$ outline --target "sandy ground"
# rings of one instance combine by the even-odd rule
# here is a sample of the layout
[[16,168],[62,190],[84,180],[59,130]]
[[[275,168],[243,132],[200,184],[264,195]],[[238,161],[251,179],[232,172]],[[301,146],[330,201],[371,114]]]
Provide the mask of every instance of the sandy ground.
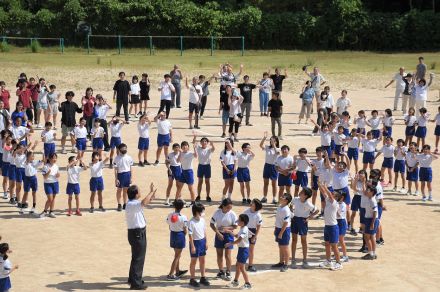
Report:
[[[13,291],[87,291],[128,290],[126,283],[130,258],[124,214],[115,211],[116,204],[112,170],[105,168],[104,175],[106,186],[104,194],[106,213],[88,214],[88,187],[89,173],[84,173],[81,178],[83,217],[66,217],[67,197],[64,193],[67,175],[61,174],[60,184],[61,194],[56,198],[57,219],[38,219],[20,215],[15,207],[0,198],[0,231],[4,241],[8,242],[14,251],[10,258],[14,264],[19,264],[20,268],[12,275]],[[385,203],[388,208],[383,219],[385,245],[377,249],[378,261],[362,261],[357,250],[361,244],[361,237],[346,236],[350,259],[342,271],[334,272],[319,269],[301,270],[291,270],[286,273],[270,270],[270,265],[278,261],[278,249],[273,237],[274,217],[275,206],[267,205],[263,210],[264,224],[257,246],[255,260],[259,273],[249,275],[255,291],[271,290],[284,291],[292,290],[290,281],[294,281],[295,289],[306,290],[329,289],[352,289],[356,291],[388,291],[392,289],[404,291],[438,291],[440,276],[439,251],[440,239],[437,235],[440,226],[439,179],[433,179],[435,202],[423,203],[420,197],[410,197],[385,190]],[[144,280],[152,290],[160,289],[164,291],[188,290],[188,276],[177,282],[164,281],[174,254],[168,245],[169,234],[165,219],[171,209],[163,205],[167,180],[165,167],[162,163],[156,167],[134,168],[133,180],[145,193],[151,181],[158,186],[158,198],[146,209],[148,246],[144,272]],[[205,120],[201,121],[200,135],[205,135],[216,142],[217,152],[213,157],[212,195],[214,202],[207,207],[206,216],[208,221],[216,209],[223,185],[220,164],[217,158],[222,147],[220,119],[217,113],[217,85],[213,85],[208,103]],[[307,147],[310,153],[319,143],[319,137],[310,137],[311,125],[297,124],[300,103],[297,95],[285,92],[283,98],[285,115],[283,115],[285,144],[290,145],[292,153],[296,153],[299,147]],[[251,120],[254,126],[240,128],[240,144],[246,141],[250,142],[257,157],[251,162],[252,187],[252,197],[261,198],[263,185],[262,174],[264,155],[257,146],[265,130],[270,130],[270,119],[258,115],[258,95],[254,92],[254,110]],[[350,90],[349,95],[354,105],[350,110],[353,114],[359,110],[385,109],[392,106],[393,88],[385,91],[366,88],[360,91]],[[314,220],[310,222],[309,253],[311,262],[316,265],[324,257],[323,234],[323,220]],[[187,121],[187,107],[188,93],[185,89],[183,93],[184,108],[171,110],[175,141],[192,140]],[[208,276],[212,281],[211,289],[224,289],[227,282],[214,279],[217,270],[212,231],[208,230],[209,249],[207,255]],[[136,123],[132,123],[123,131],[123,141],[129,145],[129,153],[136,160],[137,131]],[[94,93],[103,92],[107,97],[114,80],[114,72],[93,71],[88,74],[92,79],[102,78],[108,80],[106,88],[101,83]],[[401,112],[396,112],[397,125],[393,129],[396,138],[404,133]],[[238,214],[245,209],[239,202],[240,196],[237,182],[232,198],[236,200],[234,211]],[[58,88],[82,88],[81,83],[66,79],[58,83]],[[46,198],[42,190],[42,177],[39,173],[38,211]],[[189,266],[189,252],[185,249],[181,262],[181,268]],[[158,93],[153,91],[151,104],[153,113],[157,110]],[[433,145],[433,123],[428,126],[428,143]],[[154,161],[156,146],[153,141],[149,155],[149,161]],[[439,103],[428,102],[429,111],[434,115]],[[58,164],[64,167],[67,163],[67,155],[59,155]],[[439,162],[434,162],[434,178],[440,171]],[[158,131],[153,125],[150,134],[154,142]],[[437,92],[431,92],[431,100],[437,99]],[[190,210],[186,209],[182,212],[190,218]],[[13,83],[15,76],[11,74],[9,84]],[[89,151],[85,156],[87,162],[90,158]],[[375,165],[381,165],[381,157]],[[189,195],[185,189],[184,198]],[[232,254],[235,260],[236,248]]]

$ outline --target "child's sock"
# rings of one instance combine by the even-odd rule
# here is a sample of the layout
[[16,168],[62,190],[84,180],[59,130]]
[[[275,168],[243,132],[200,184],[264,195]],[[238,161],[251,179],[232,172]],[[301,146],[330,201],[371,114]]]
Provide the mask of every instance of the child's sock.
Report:
[[110,161],[110,165],[114,164],[113,163],[113,159],[108,160]]
[[32,205],[34,209],[36,207],[36,203],[34,203]]
[[429,197],[432,197],[432,191],[428,191]]

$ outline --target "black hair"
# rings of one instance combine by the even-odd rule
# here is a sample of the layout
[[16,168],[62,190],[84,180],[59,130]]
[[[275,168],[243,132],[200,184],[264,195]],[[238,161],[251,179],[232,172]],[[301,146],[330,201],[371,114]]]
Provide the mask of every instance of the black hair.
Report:
[[[279,138],[276,136],[272,136],[271,139],[274,139],[276,148],[279,148]],[[272,148],[272,144],[270,143],[269,147]]]
[[244,74],[243,79],[248,79],[250,77],[247,75],[245,75]]
[[248,143],[243,143],[241,147],[243,150],[251,145]]
[[205,79],[206,78],[205,75],[199,75],[199,79]]
[[246,226],[249,222],[249,218],[247,214],[240,214],[238,219],[245,224],[243,225]]
[[66,99],[68,97],[74,97],[75,95],[73,91],[67,91],[65,94]]
[[262,209],[263,207],[263,205],[259,199],[253,199],[252,202],[255,206],[255,211],[258,211]]
[[[234,147],[234,143],[233,139],[229,138],[226,139],[227,141],[228,139],[232,147]],[[224,154],[226,154],[228,149],[227,150],[226,143],[225,141]]]
[[55,153],[51,153],[48,157],[48,161],[54,158],[57,158],[57,154]]
[[391,136],[388,136],[384,139],[390,139],[392,143],[393,139]]
[[283,145],[281,148],[281,150],[283,150],[288,149],[286,150],[290,151],[290,147],[287,145]]
[[189,143],[187,141],[183,141],[183,143],[182,141],[180,147],[183,148],[185,146],[189,146]]
[[127,145],[125,143],[121,143],[117,148],[119,150],[121,150],[123,148],[127,148]]
[[426,80],[423,78],[419,80],[419,83],[422,82],[424,87],[426,84]]
[[316,153],[321,152],[323,152],[323,148],[321,147],[317,147],[315,150]]
[[310,198],[311,196],[312,198],[312,189],[308,188],[309,187],[304,187],[301,192],[304,193],[305,197],[306,195],[306,200]]
[[345,200],[347,193],[345,191],[339,190],[340,191],[335,191],[334,194],[335,197],[339,195],[340,197],[338,201],[338,202],[342,201],[346,201]]
[[341,161],[339,162],[338,163],[338,164],[343,166],[344,170],[347,166],[347,164],[345,162]]
[[173,202],[173,206],[175,209],[175,211],[180,212],[182,210],[185,205],[184,201],[181,199],[177,199]]
[[174,149],[175,147],[179,147],[181,146],[177,143],[173,143],[172,148]]
[[300,148],[298,151],[299,154],[304,153],[302,154],[307,154],[307,149],[305,148]]
[[203,141],[208,142],[209,142],[209,139],[206,137],[202,137],[200,140],[200,142],[205,142]]
[[360,110],[359,109],[358,114],[365,114],[365,111],[364,110]]
[[45,123],[45,127],[52,127],[52,123],[49,121]]
[[171,75],[170,74],[166,74],[165,73],[164,78],[171,78]]
[[363,174],[366,178],[367,176],[368,175],[366,170],[362,169],[358,171],[358,174]]
[[426,144],[422,146],[422,150],[430,150],[431,148],[432,147],[428,144]]
[[137,195],[139,192],[137,185],[130,185],[132,186],[128,187],[127,192],[128,199],[131,200],[135,199]]
[[195,202],[192,207],[192,212],[193,216],[197,216],[195,215],[200,214],[205,210],[205,208],[202,203],[198,202]]
[[342,116],[345,116],[350,117],[350,115],[348,111],[344,111],[343,113],[342,111]]
[[2,256],[3,260],[6,260],[8,257],[7,253],[9,250],[9,244],[7,243],[1,243],[0,246],[0,253]]
[[68,159],[68,163],[70,163],[74,161],[76,157],[77,156],[69,156]]
[[86,118],[85,117],[81,117],[79,121],[79,122],[86,121]]
[[6,85],[4,81],[0,81],[0,86],[5,86]]
[[386,110],[385,108],[385,112],[390,118],[392,115],[392,110],[388,108]]
[[146,73],[142,73],[142,77],[148,77],[148,74]]
[[33,151],[27,151],[26,154],[26,159],[28,159],[34,154]]
[[138,76],[136,75],[135,74],[132,78],[132,81],[137,80],[139,80]]
[[423,107],[419,109],[419,112],[423,114],[427,113],[427,109],[424,107]]
[[376,110],[372,110],[371,115],[372,113],[372,115],[376,113],[377,115],[378,113],[378,111]]
[[92,161],[94,157],[98,157],[99,160],[99,152],[95,151],[93,151],[91,155],[91,159]]
[[376,195],[377,191],[376,187],[371,185],[368,185],[366,188],[366,190],[372,192],[374,196]]
[[221,209],[224,207],[229,206],[227,205],[232,205],[233,203],[231,199],[230,198],[226,198],[222,200],[221,203],[218,208]]
[[122,72],[119,72],[118,76],[121,77],[119,76],[123,75],[125,76],[125,72],[121,71]]
[[275,97],[279,98],[279,94],[280,95],[278,91],[272,91],[272,96],[277,96]]
[[291,194],[286,193],[285,192],[283,196],[288,202],[288,204],[290,204],[292,200],[292,198]]

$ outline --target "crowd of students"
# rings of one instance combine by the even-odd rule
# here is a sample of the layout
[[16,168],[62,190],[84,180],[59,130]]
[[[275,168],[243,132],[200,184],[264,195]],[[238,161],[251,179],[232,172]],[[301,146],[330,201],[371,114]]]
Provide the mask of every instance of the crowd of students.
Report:
[[[210,220],[210,227],[215,233],[215,245],[219,272],[216,277],[231,281],[230,287],[237,287],[241,274],[245,280],[244,289],[252,288],[247,272],[255,272],[254,253],[262,222],[260,211],[268,202],[269,185],[271,186],[272,204],[277,205],[274,234],[279,248],[279,262],[271,267],[286,272],[290,261],[291,268],[297,268],[296,249],[299,236],[302,244],[302,268],[310,267],[307,255],[308,221],[316,217],[324,219],[325,260],[319,266],[335,270],[342,270],[342,263],[349,261],[344,239],[347,232],[355,236],[360,231],[363,235],[363,244],[359,251],[367,253],[362,258],[366,260],[377,260],[376,245],[384,243],[381,219],[384,211],[383,188],[389,186],[395,191],[415,196],[419,195],[419,182],[423,201],[432,201],[432,163],[437,157],[440,134],[440,111],[431,119],[425,104],[417,103],[417,111],[411,103],[404,121],[406,126],[405,133],[393,132],[393,110],[378,111],[374,109],[369,116],[361,109],[353,120],[348,110],[352,104],[345,89],[335,104],[328,85],[320,92],[325,80],[315,67],[313,74],[304,69],[310,79],[301,92],[302,106],[298,121],[310,119],[313,107],[312,101],[316,100],[317,119],[310,121],[316,126],[312,133],[320,135],[320,144],[314,149],[317,157],[312,159],[306,148],[300,148],[293,156],[288,145],[281,145],[283,104],[281,99],[282,83],[288,74],[281,75],[278,68],[273,76],[266,72],[258,84],[251,84],[247,75],[243,79],[243,83],[237,84],[243,65],[238,74],[232,74],[232,65],[222,64],[218,73],[207,79],[202,75],[184,81],[189,91],[189,129],[199,129],[211,83],[216,78],[220,83],[219,113],[222,119],[222,137],[226,139],[222,150],[206,137],[198,138],[195,131],[191,142],[173,143],[173,130],[170,116],[171,108],[180,106],[180,91],[177,96],[176,79],[185,79],[178,66],[159,83],[160,105],[158,114],[151,114],[147,109],[148,94],[151,84],[146,73],[140,83],[135,75],[131,84],[125,80],[125,75],[122,71],[114,87],[117,114],[107,121],[107,112],[112,108],[100,94],[94,97],[92,88],[87,89],[80,106],[72,101],[74,94],[70,90],[66,94],[66,101],[60,104],[55,85],[48,86],[43,78],[38,78],[38,83],[22,74],[17,85],[18,101],[14,112],[9,114],[9,93],[1,80],[0,118],[1,136],[1,165],[3,180],[3,198],[18,207],[20,213],[37,213],[38,171],[43,174],[46,201],[39,217],[55,217],[55,201],[60,191],[59,179],[62,174],[57,164],[56,131],[57,111],[61,112],[62,142],[61,154],[67,153],[65,147],[66,138],[70,137],[74,154],[67,159],[67,186],[68,204],[67,215],[81,216],[79,196],[81,192],[79,180],[82,171],[90,170],[90,213],[95,212],[95,197],[98,197],[98,211],[105,212],[102,195],[104,189],[103,170],[108,161],[114,172],[114,181],[116,188],[117,211],[124,210],[129,199],[127,192],[131,184],[134,162],[121,138],[121,134],[132,113],[138,120],[138,166],[158,165],[163,151],[168,175],[165,204],[175,208],[167,219],[170,229],[170,245],[176,253],[166,280],[177,280],[188,271],[180,269],[179,261],[188,236],[191,259],[190,270],[190,286],[210,285],[206,275],[204,258],[208,247],[201,190],[205,184],[206,202],[211,202],[211,162],[213,153],[218,150],[224,183],[220,207]],[[258,200],[252,193],[250,164],[257,154],[246,141],[237,147],[239,129],[241,125],[252,126],[250,119],[252,92],[257,87],[259,91],[260,103],[260,115],[270,117],[272,122],[272,136],[265,132],[259,146],[264,153],[263,182],[263,197]],[[410,80],[408,93],[425,94],[428,88],[425,79],[404,75],[402,79]],[[234,213],[232,199],[235,180],[239,181],[242,204],[250,207],[238,216]],[[155,162],[148,162],[148,151],[150,147],[150,128],[153,121],[157,126]],[[31,139],[35,129],[42,129],[43,160],[36,160],[34,151],[39,139]],[[435,123],[436,144],[434,154],[425,142],[429,122]],[[6,260],[8,247],[1,245],[0,252],[3,257],[0,281],[4,285],[9,265]],[[231,275],[231,251],[234,245],[238,245],[235,279]],[[191,207],[193,217],[189,220],[180,211],[185,207]],[[181,191],[186,184],[191,197],[185,203]],[[86,163],[84,154],[88,146],[92,148],[90,163]],[[197,260],[200,266],[201,278],[197,281],[195,275]],[[380,155],[384,156],[383,163],[378,166],[375,161]],[[355,230],[357,212],[360,218],[359,231]],[[74,113],[83,113],[77,125]],[[124,106],[125,121],[118,117]],[[32,196],[32,207],[28,206],[29,192]],[[126,98],[132,105],[129,110],[126,106]],[[198,165],[195,172],[192,164],[196,160]],[[174,185],[176,189],[174,198],[171,193]],[[320,208],[316,207],[319,192]],[[40,122],[44,112],[44,127]],[[362,152],[362,164],[358,163]],[[228,136],[225,130],[229,123]],[[75,197],[75,208],[71,205]],[[195,175],[198,181],[195,189]]]

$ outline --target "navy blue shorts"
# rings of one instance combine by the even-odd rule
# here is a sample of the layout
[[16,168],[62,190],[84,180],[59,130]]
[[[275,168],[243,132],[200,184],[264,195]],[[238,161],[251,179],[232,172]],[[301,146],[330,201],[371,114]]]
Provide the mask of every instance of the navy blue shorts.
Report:
[[51,154],[55,153],[55,143],[44,143],[44,155],[45,157],[49,157]]
[[378,228],[379,224],[379,219],[378,221],[377,217],[374,223],[374,228],[370,230],[373,219],[374,218],[366,218],[364,219],[365,229],[365,233],[368,234],[373,235],[377,233]]
[[145,138],[139,137],[138,142],[138,150],[148,150],[149,148],[149,138]]
[[321,149],[322,147],[323,151],[326,151],[329,157],[331,156],[332,152],[331,148],[332,147],[328,146],[321,145]]
[[8,172],[10,163],[8,162],[3,162],[2,167],[2,176],[4,177],[8,177]]
[[361,195],[359,195],[355,194],[352,200],[351,205],[351,211],[355,211],[355,212],[359,211],[360,207],[361,199]]
[[394,160],[393,156],[388,158],[384,158],[382,165],[382,168],[386,168],[391,169],[393,168]]
[[357,161],[359,156],[359,149],[357,148],[348,148],[347,155],[350,160],[354,160]]
[[347,138],[350,134],[350,129],[348,128],[344,128],[343,131],[343,133]]
[[356,132],[361,134],[364,135],[366,134],[366,132],[365,128],[357,128]]
[[427,128],[423,126],[418,126],[416,132],[415,131],[415,136],[419,138],[425,138],[427,133]]
[[172,175],[168,177],[174,179],[177,181],[179,181],[182,174],[182,170],[181,166],[170,166],[171,174]]
[[226,248],[225,246],[227,243],[231,243],[234,242],[234,236],[228,233],[221,233],[225,239],[221,240],[215,234],[215,245],[214,243],[215,248],[224,249],[233,249],[233,245],[230,246]]
[[247,261],[249,257],[249,248],[247,247],[239,247],[236,259],[237,259],[237,262],[242,264],[246,264]]
[[254,245],[256,244],[256,240],[255,236],[257,229],[255,228],[249,228],[249,231],[253,233],[255,235],[251,237],[249,241],[250,244]]
[[286,176],[280,173],[278,176],[278,186],[292,186],[293,182],[293,181],[290,175]]
[[378,219],[380,220],[382,216],[383,210],[383,208],[381,204],[379,202],[378,204]]
[[376,130],[371,130],[372,135],[373,139],[378,139],[380,136],[380,130],[378,129],[374,129]]
[[197,170],[197,177],[200,178],[211,178],[211,165],[209,164],[204,165],[200,164],[199,163]]
[[306,220],[306,218],[301,217],[297,217],[295,216],[291,221],[291,231],[293,234],[297,234],[301,236],[307,235],[308,231],[308,223]]
[[335,145],[336,147],[335,142],[334,140],[333,140],[331,140],[330,147],[332,151],[335,151]]
[[120,173],[117,174],[117,178],[119,181],[119,186],[116,187],[119,188],[127,188],[130,186],[131,182],[131,173],[129,170],[128,172],[124,172]]
[[15,171],[16,175],[15,175],[16,177],[15,181],[18,183],[22,183],[24,179],[25,175],[25,169],[23,168],[17,168],[16,166]]
[[102,138],[93,138],[92,143],[92,148],[95,149],[103,149],[104,147],[104,143]]
[[365,208],[360,208],[360,213],[359,211],[360,217],[360,222],[361,224],[365,224],[365,215],[366,211]]
[[405,135],[408,136],[414,136],[415,132],[415,126],[407,126],[405,129]]
[[278,173],[276,169],[275,165],[266,163],[264,164],[263,173],[263,178],[265,179],[276,180],[278,177]]
[[250,182],[251,180],[249,168],[245,167],[247,168],[238,168],[237,171],[237,178],[238,182]]
[[413,171],[410,172],[408,168],[407,170],[407,174],[406,179],[409,181],[414,181],[414,182],[418,181],[419,175],[419,171],[418,166],[417,168],[413,168]]
[[419,174],[419,181],[424,182],[432,182],[432,168],[430,167],[420,167]]
[[104,185],[103,178],[101,177],[91,177],[89,183],[90,191],[93,192],[100,191],[104,190]]
[[383,131],[383,136],[386,137],[392,137],[392,127],[385,127],[385,129]]
[[2,168],[3,162],[3,153],[0,153],[0,170]]
[[440,125],[436,125],[434,133],[435,136],[440,136]]
[[281,239],[278,238],[279,232],[280,234],[281,228],[276,227],[274,233],[275,237],[275,241],[277,242],[279,246],[284,246],[289,245],[291,236],[291,228],[289,227],[286,228],[283,234]]
[[80,187],[79,183],[68,183],[66,187],[66,194],[69,195],[74,195],[72,194],[79,195],[80,193]]
[[[332,186],[327,186],[328,190],[332,193],[334,192],[334,190]],[[320,192],[320,197],[321,201],[325,201],[325,198],[322,194],[322,192]]]
[[206,254],[206,240],[204,237],[203,239],[197,240],[193,240],[194,245],[195,249],[195,254],[191,253],[191,248],[190,251],[190,257],[192,258],[196,258],[207,255]]
[[57,182],[53,182],[55,183],[44,183],[44,190],[46,195],[57,195],[59,192],[59,183]]
[[15,181],[16,179],[16,174],[15,169],[16,171],[16,165],[10,164],[9,163],[8,173],[8,177],[10,181]]
[[345,187],[341,189],[337,189],[333,190],[336,191],[340,193],[344,193],[345,194],[345,198],[344,202],[348,205],[350,205],[351,201],[350,191],[348,187]]
[[111,137],[110,142],[110,148],[113,149],[117,148],[122,142],[121,139],[121,137]]
[[363,152],[363,163],[366,164],[374,164],[375,160],[374,152]]
[[334,225],[330,226],[331,225],[325,225],[324,232],[324,241],[333,244],[337,244],[339,241],[339,230],[338,225]]
[[2,278],[0,280],[0,291],[9,291],[12,287],[9,275],[8,277]]
[[194,174],[192,169],[187,169],[189,170],[182,170],[181,177],[180,175],[179,182],[186,184],[191,185],[195,184],[194,183]]
[[308,174],[306,172],[298,171],[296,173],[297,178],[293,182],[296,186],[307,187],[308,183]]
[[157,143],[158,147],[160,147],[169,146],[170,142],[170,134],[164,134],[166,135],[158,134],[157,139]]
[[317,176],[313,175],[312,180],[312,189],[314,190],[318,190],[319,188],[318,184],[319,178],[319,176]]
[[347,227],[347,220],[345,219],[337,219],[338,225],[338,230],[339,236],[344,236],[346,235]]
[[405,173],[405,167],[406,169],[405,160],[395,160],[394,162],[394,166],[393,168],[395,173]]
[[178,232],[170,231],[170,247],[173,248],[177,249],[181,249],[185,248],[186,244],[186,242],[185,233],[182,231]]
[[78,150],[79,151],[85,151],[87,147],[87,139],[85,138],[79,138],[77,139],[76,140],[76,147]]
[[32,177],[25,176],[23,182],[24,192],[29,192],[31,189],[34,193],[35,192],[38,190],[38,181],[36,176],[30,176]]
[[[236,171],[234,171],[232,175],[227,172],[224,168],[222,168],[223,178],[224,180],[229,179],[233,179],[235,178],[237,174]],[[231,171],[233,171],[234,169],[234,165],[233,164],[225,166]]]
[[335,154],[338,155],[343,155],[344,151],[344,149],[343,145],[335,145]]

